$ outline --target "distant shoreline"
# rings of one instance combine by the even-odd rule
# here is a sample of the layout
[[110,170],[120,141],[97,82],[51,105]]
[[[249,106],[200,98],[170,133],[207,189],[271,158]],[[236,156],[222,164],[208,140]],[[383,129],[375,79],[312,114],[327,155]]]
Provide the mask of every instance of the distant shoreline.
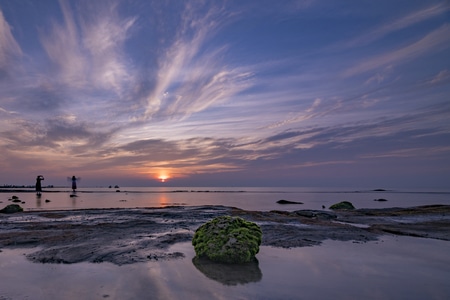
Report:
[[[294,193],[329,194],[376,194],[380,193],[399,194],[450,194],[450,191],[413,191],[403,190],[381,189],[359,190],[352,190],[342,191],[338,190],[324,191],[317,190],[301,191],[287,191],[274,187],[275,190],[254,190],[250,187],[246,190],[232,190],[210,189],[206,188],[203,190],[199,190],[199,187],[191,189],[177,189],[176,187],[172,190],[133,190],[132,187],[124,187],[128,190],[123,190],[119,188],[97,187],[89,187],[87,188],[82,188],[77,190],[76,193],[140,193],[144,194],[161,193],[287,193],[285,194]],[[8,187],[0,186],[0,193],[36,193],[34,187]],[[73,193],[72,189],[69,187],[44,187],[42,193]],[[151,189],[153,188],[157,189],[159,187],[147,187]],[[89,190],[94,189],[103,189],[101,190]],[[137,187],[135,188],[139,189],[142,187]]]
[[[235,191],[213,190],[181,190],[159,191],[141,191],[125,190],[104,188],[109,190],[102,191],[82,190],[78,190],[74,193],[115,193],[119,192],[124,193],[243,193],[248,192],[243,190]],[[33,188],[27,189],[16,189],[0,188],[0,193],[34,193],[36,192]],[[65,193],[69,192],[73,193],[69,186],[64,190],[51,190],[43,189],[41,193]],[[61,188],[54,188],[57,189],[63,189]]]

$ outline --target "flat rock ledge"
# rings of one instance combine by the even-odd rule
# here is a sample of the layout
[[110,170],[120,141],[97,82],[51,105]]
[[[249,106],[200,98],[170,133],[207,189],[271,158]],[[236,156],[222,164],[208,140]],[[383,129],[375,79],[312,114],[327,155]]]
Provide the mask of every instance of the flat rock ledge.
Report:
[[194,207],[178,206],[161,208],[119,209],[101,209],[54,211],[34,211],[0,215],[0,248],[35,248],[35,251],[27,255],[28,259],[34,262],[49,263],[108,262],[120,265],[146,261],[175,259],[184,257],[183,253],[170,251],[170,246],[180,242],[190,242],[197,228],[213,218],[226,215],[237,216],[260,225],[263,233],[262,245],[287,248],[319,245],[326,239],[343,241],[364,242],[377,240],[380,236],[388,234],[437,239],[450,241],[450,205],[432,205],[408,208],[362,209],[343,211],[310,210],[286,211],[247,211],[235,208],[222,206],[198,206]]

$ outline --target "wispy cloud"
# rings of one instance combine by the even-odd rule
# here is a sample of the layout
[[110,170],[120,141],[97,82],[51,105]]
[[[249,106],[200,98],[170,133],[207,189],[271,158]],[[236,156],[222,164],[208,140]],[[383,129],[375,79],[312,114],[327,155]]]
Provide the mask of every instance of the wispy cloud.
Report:
[[123,47],[130,34],[131,30],[135,24],[137,17],[122,19],[119,17],[114,8],[108,10],[108,14],[92,17],[92,19],[82,21],[83,44],[90,54],[90,60],[91,64],[90,77],[98,88],[114,90],[117,94],[122,96],[125,87],[133,80],[131,71],[129,66],[131,62],[124,57],[123,51]]
[[447,69],[441,71],[430,80],[426,82],[427,84],[431,85],[435,85],[442,84],[450,82],[450,71]]
[[135,22],[136,18],[121,19],[116,12],[117,6],[113,3],[106,7],[95,7],[94,11],[87,11],[75,18],[69,2],[61,0],[60,5],[64,18],[64,23],[60,24],[54,21],[50,34],[41,32],[41,41],[44,49],[57,69],[57,75],[67,88],[84,89],[100,89],[106,91],[113,91],[121,96],[124,87],[130,83],[131,77],[126,60],[122,53],[124,44],[128,37],[129,33]]
[[396,65],[416,58],[422,55],[429,54],[440,49],[445,49],[450,47],[450,24],[446,24],[431,32],[419,40],[409,45],[391,52],[376,56],[365,60],[346,70],[342,74],[343,77],[348,77],[374,70],[391,64]]
[[439,147],[430,147],[412,148],[397,150],[390,151],[379,153],[372,153],[360,156],[365,159],[386,158],[402,158],[425,157],[434,157],[438,155],[448,155],[450,152],[450,147],[446,146]]
[[229,67],[220,62],[221,55],[227,48],[223,45],[214,49],[205,49],[205,42],[215,34],[231,17],[224,12],[220,7],[212,6],[203,15],[201,10],[197,10],[193,5],[187,4],[181,20],[182,23],[171,46],[159,57],[157,78],[155,87],[147,97],[147,106],[144,118],[149,118],[155,115],[166,115],[181,119],[192,114],[203,110],[213,105],[225,100],[248,87],[247,80],[252,75],[249,71],[233,67]]
[[12,34],[11,29],[8,23],[5,19],[2,11],[0,8],[0,79],[8,73],[8,69],[12,67],[12,63],[16,57],[21,56],[22,52],[21,48],[17,42]]
[[41,42],[49,58],[54,64],[57,69],[57,75],[67,86],[82,87],[88,82],[87,78],[87,64],[80,45],[78,30],[68,2],[64,1],[60,1],[61,10],[62,10],[64,18],[64,24],[60,24],[55,21],[53,21],[52,29],[50,33],[45,32],[41,32]]
[[335,47],[342,48],[347,48],[358,47],[367,45],[384,37],[389,34],[425,21],[437,16],[447,13],[450,9],[450,5],[446,0],[444,2],[434,5],[412,12],[407,15],[403,16],[399,18],[378,26],[360,36],[340,44]]

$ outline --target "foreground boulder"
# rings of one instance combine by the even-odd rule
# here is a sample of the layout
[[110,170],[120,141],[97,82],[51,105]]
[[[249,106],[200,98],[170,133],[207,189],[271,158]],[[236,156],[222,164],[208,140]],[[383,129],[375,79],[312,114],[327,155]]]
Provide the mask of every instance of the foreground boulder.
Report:
[[254,261],[255,255],[259,252],[259,248],[262,238],[262,232],[260,228],[257,224],[250,222],[238,217],[222,216],[214,219],[200,226],[196,231],[192,241],[197,257],[206,257],[213,261],[224,263],[235,263],[239,264]]
[[351,202],[346,201],[342,201],[342,202],[337,203],[331,206],[330,205],[330,209],[335,210],[351,210],[355,209],[355,208]]
[[23,211],[23,208],[19,205],[15,204],[12,204],[8,205],[4,208],[0,210],[0,213],[5,213],[7,214],[21,212]]

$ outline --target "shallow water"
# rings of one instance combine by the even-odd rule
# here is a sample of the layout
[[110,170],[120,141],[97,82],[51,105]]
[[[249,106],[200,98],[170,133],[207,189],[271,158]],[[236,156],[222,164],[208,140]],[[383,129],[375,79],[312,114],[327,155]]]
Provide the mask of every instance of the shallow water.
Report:
[[[18,203],[26,210],[47,210],[99,208],[124,208],[147,207],[160,207],[178,205],[219,205],[232,206],[247,210],[257,210],[261,211],[276,210],[320,209],[327,208],[333,204],[342,201],[351,201],[356,208],[406,207],[433,204],[445,204],[450,205],[450,191],[440,190],[398,190],[378,191],[358,189],[278,188],[225,188],[221,187],[213,188],[143,188],[123,187],[117,193],[116,189],[102,188],[80,188],[75,195],[68,189],[61,188],[45,189],[43,195],[38,198],[31,190],[27,192],[0,192],[0,208],[11,203],[8,199],[15,195],[24,203]],[[275,202],[282,199],[292,201],[302,202],[303,204],[281,205]],[[384,202],[374,201],[374,199],[386,199]]]
[[204,265],[195,266],[193,262],[194,252],[190,243],[177,244],[170,250],[184,252],[185,258],[176,260],[142,263],[120,266],[107,263],[83,263],[68,265],[40,264],[28,262],[23,254],[32,251],[31,249],[3,249],[0,253],[0,299],[195,299],[450,299],[450,258],[449,254],[450,242],[436,240],[404,237],[383,236],[379,241],[361,244],[349,242],[327,241],[321,246],[290,249],[274,248],[263,246],[257,256],[259,264],[243,267],[236,267],[235,272],[219,265],[212,266]]

